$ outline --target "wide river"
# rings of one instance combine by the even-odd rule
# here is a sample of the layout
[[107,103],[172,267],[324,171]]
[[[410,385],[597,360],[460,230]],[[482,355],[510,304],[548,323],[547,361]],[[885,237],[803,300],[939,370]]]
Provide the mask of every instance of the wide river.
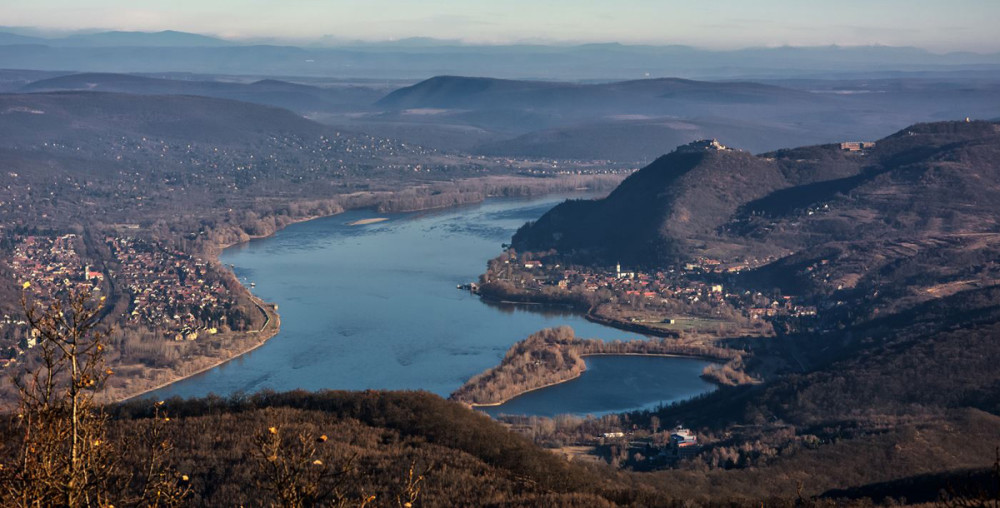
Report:
[[[489,305],[455,285],[474,281],[519,226],[540,216],[564,198],[550,197],[536,200],[491,200],[482,204],[431,212],[381,215],[366,209],[291,225],[274,235],[225,250],[221,258],[263,300],[278,304],[282,322],[280,333],[261,347],[226,364],[154,392],[149,397],[221,395],[261,390],[376,389],[426,390],[446,397],[470,377],[497,364],[511,344],[543,328],[568,324],[581,338],[630,339],[640,336],[592,323],[573,313],[519,307]],[[588,371],[575,381],[523,395],[488,412],[545,415],[564,413],[597,415],[653,406],[689,398],[714,388],[698,376],[707,362],[683,358],[620,357],[590,357]],[[349,225],[356,221],[380,216],[389,220],[365,225]]]

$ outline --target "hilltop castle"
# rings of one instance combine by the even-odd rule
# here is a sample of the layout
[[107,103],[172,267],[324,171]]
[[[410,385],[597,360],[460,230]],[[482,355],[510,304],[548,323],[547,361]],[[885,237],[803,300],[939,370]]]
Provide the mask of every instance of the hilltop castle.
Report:
[[706,139],[691,142],[686,145],[681,146],[676,149],[676,152],[683,153],[694,153],[706,151],[722,151],[731,150],[731,149],[719,143],[717,139],[712,139],[710,140]]

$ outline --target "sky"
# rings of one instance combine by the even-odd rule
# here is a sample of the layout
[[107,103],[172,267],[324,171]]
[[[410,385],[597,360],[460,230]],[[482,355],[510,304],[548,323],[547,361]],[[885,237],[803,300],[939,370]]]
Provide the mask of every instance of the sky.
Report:
[[713,49],[771,46],[866,45],[915,46],[939,52],[960,50],[980,52],[1000,52],[1000,0],[712,0],[707,2],[666,0],[231,0],[1,0],[0,25],[39,28],[50,32],[84,30],[119,30],[142,31],[178,30],[238,39],[269,39],[296,43],[394,40],[412,37],[427,37],[485,44],[615,42],[630,44],[681,44]]

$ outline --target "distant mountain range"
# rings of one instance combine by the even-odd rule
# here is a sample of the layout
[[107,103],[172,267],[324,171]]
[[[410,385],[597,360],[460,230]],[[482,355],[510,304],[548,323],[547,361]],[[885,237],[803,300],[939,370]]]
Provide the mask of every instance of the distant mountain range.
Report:
[[962,78],[859,80],[780,80],[769,83],[741,81],[699,81],[671,78],[592,83],[495,79],[482,77],[440,76],[412,84],[397,81],[290,78],[283,80],[238,76],[175,74],[59,73],[52,71],[0,71],[0,91],[23,93],[81,91],[152,95],[192,95],[228,99],[283,108],[328,125],[439,149],[497,156],[648,162],[671,147],[706,138],[721,138],[734,146],[754,152],[764,152],[788,146],[829,143],[835,141],[879,138],[912,123],[965,117],[988,118],[1000,115],[1000,80]]
[[[466,125],[498,134],[493,138],[470,148],[485,154],[590,159],[651,160],[670,147],[704,138],[723,138],[734,146],[758,153],[783,147],[855,139],[876,139],[911,123],[967,117],[982,118],[1000,113],[1000,105],[995,99],[1000,93],[1000,81],[955,79],[833,80],[785,80],[774,84],[739,81],[708,82],[669,78],[593,84],[505,80],[489,78],[440,76],[392,92],[375,104],[385,111],[376,119],[383,122],[420,124],[425,133],[439,126]],[[378,123],[370,122],[361,130],[378,129]]]
[[79,34],[56,38],[45,38],[0,31],[0,45],[29,44],[45,45],[56,47],[112,47],[116,46],[131,47],[215,47],[239,45],[237,43],[214,37],[179,31],[167,30],[156,32],[124,31],[109,31]]
[[488,78],[449,76],[438,76],[396,91],[382,99],[376,104],[391,109],[425,108],[478,109],[494,108],[551,109],[581,110],[589,114],[596,110],[609,114],[663,114],[669,111],[676,111],[677,102],[725,103],[729,104],[783,102],[795,99],[810,100],[809,94],[791,89],[749,82],[708,82],[671,78],[651,79],[595,84],[581,84],[562,82],[522,81]]
[[419,78],[442,74],[483,75],[512,78],[575,79],[616,79],[666,75],[701,78],[816,76],[849,73],[888,73],[894,71],[948,71],[1000,69],[1000,54],[977,54],[965,52],[935,54],[917,48],[876,46],[852,47],[785,47],[714,51],[682,46],[651,46],[611,44],[589,44],[574,46],[511,45],[503,46],[480,46],[430,39],[409,39],[392,43],[357,43],[326,47],[235,41],[182,32],[103,32],[56,38],[45,38],[0,31],[0,68],[100,72],[183,72],[317,76]]
[[332,133],[332,129],[308,120],[287,110],[228,100],[192,96],[146,97],[137,95],[106,93],[62,92],[39,94],[0,94],[0,145],[4,148],[37,146],[47,142],[54,144],[84,143],[96,150],[108,150],[108,141],[124,137],[147,137],[177,142],[195,140],[204,143],[250,145],[263,142],[277,133],[304,138],[315,138]]
[[164,79],[133,75],[102,73],[80,73],[39,80],[17,89],[18,92],[27,93],[58,91],[79,91],[112,92],[149,95],[193,95],[222,98],[280,107],[304,114],[349,110],[354,111],[362,110],[382,96],[383,92],[375,88],[350,85],[320,87],[269,79],[245,83],[226,81]]

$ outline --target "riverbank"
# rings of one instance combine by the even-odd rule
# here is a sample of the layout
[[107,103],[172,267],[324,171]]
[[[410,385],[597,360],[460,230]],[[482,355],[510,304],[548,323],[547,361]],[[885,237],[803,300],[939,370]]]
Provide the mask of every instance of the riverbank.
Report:
[[[109,386],[104,393],[108,401],[117,402],[136,399],[180,381],[201,374],[230,362],[261,347],[279,332],[281,323],[280,316],[271,304],[264,302],[255,296],[250,295],[257,307],[265,316],[265,321],[259,330],[234,334],[228,338],[228,343],[236,347],[220,357],[199,356],[184,364],[185,369],[182,373],[168,371],[164,369],[146,369],[147,376],[138,386],[135,379],[130,380],[126,386]],[[224,344],[219,350],[228,350]]]
[[531,293],[519,291],[504,290],[494,284],[484,284],[479,286],[479,297],[488,303],[501,304],[528,305],[539,305],[566,308],[578,313],[591,322],[629,332],[637,333],[650,336],[668,338],[679,338],[680,334],[678,332],[650,326],[639,323],[597,314],[591,302],[572,297],[563,297],[557,294],[549,294]]
[[495,305],[533,306],[557,309],[564,309],[578,314],[588,321],[597,324],[625,331],[649,336],[665,338],[680,338],[680,333],[648,326],[638,323],[602,316],[595,313],[593,307],[587,302],[582,302],[575,299],[564,299],[548,297],[544,298],[533,298],[527,294],[511,292],[496,292],[484,286],[479,286],[477,293],[485,303]]
[[582,376],[586,369],[585,370],[565,379],[551,382],[551,383],[525,390],[517,393],[497,402],[485,403],[467,403],[465,404],[471,408],[497,407],[507,403],[516,398],[525,394],[552,387],[577,379]]
[[665,330],[629,321],[602,316],[595,314],[591,308],[585,313],[584,318],[594,323],[618,329],[657,337],[674,338],[678,338],[681,336],[679,332]]
[[774,335],[731,320],[678,313],[672,314],[678,322],[685,322],[688,326],[662,323],[664,313],[653,310],[637,311],[632,307],[613,304],[595,298],[589,295],[559,290],[553,287],[541,291],[511,288],[508,284],[493,282],[479,283],[476,292],[484,302],[495,305],[500,304],[564,308],[580,315],[586,320],[596,324],[651,337],[696,339],[708,343],[729,337],[756,337]]

